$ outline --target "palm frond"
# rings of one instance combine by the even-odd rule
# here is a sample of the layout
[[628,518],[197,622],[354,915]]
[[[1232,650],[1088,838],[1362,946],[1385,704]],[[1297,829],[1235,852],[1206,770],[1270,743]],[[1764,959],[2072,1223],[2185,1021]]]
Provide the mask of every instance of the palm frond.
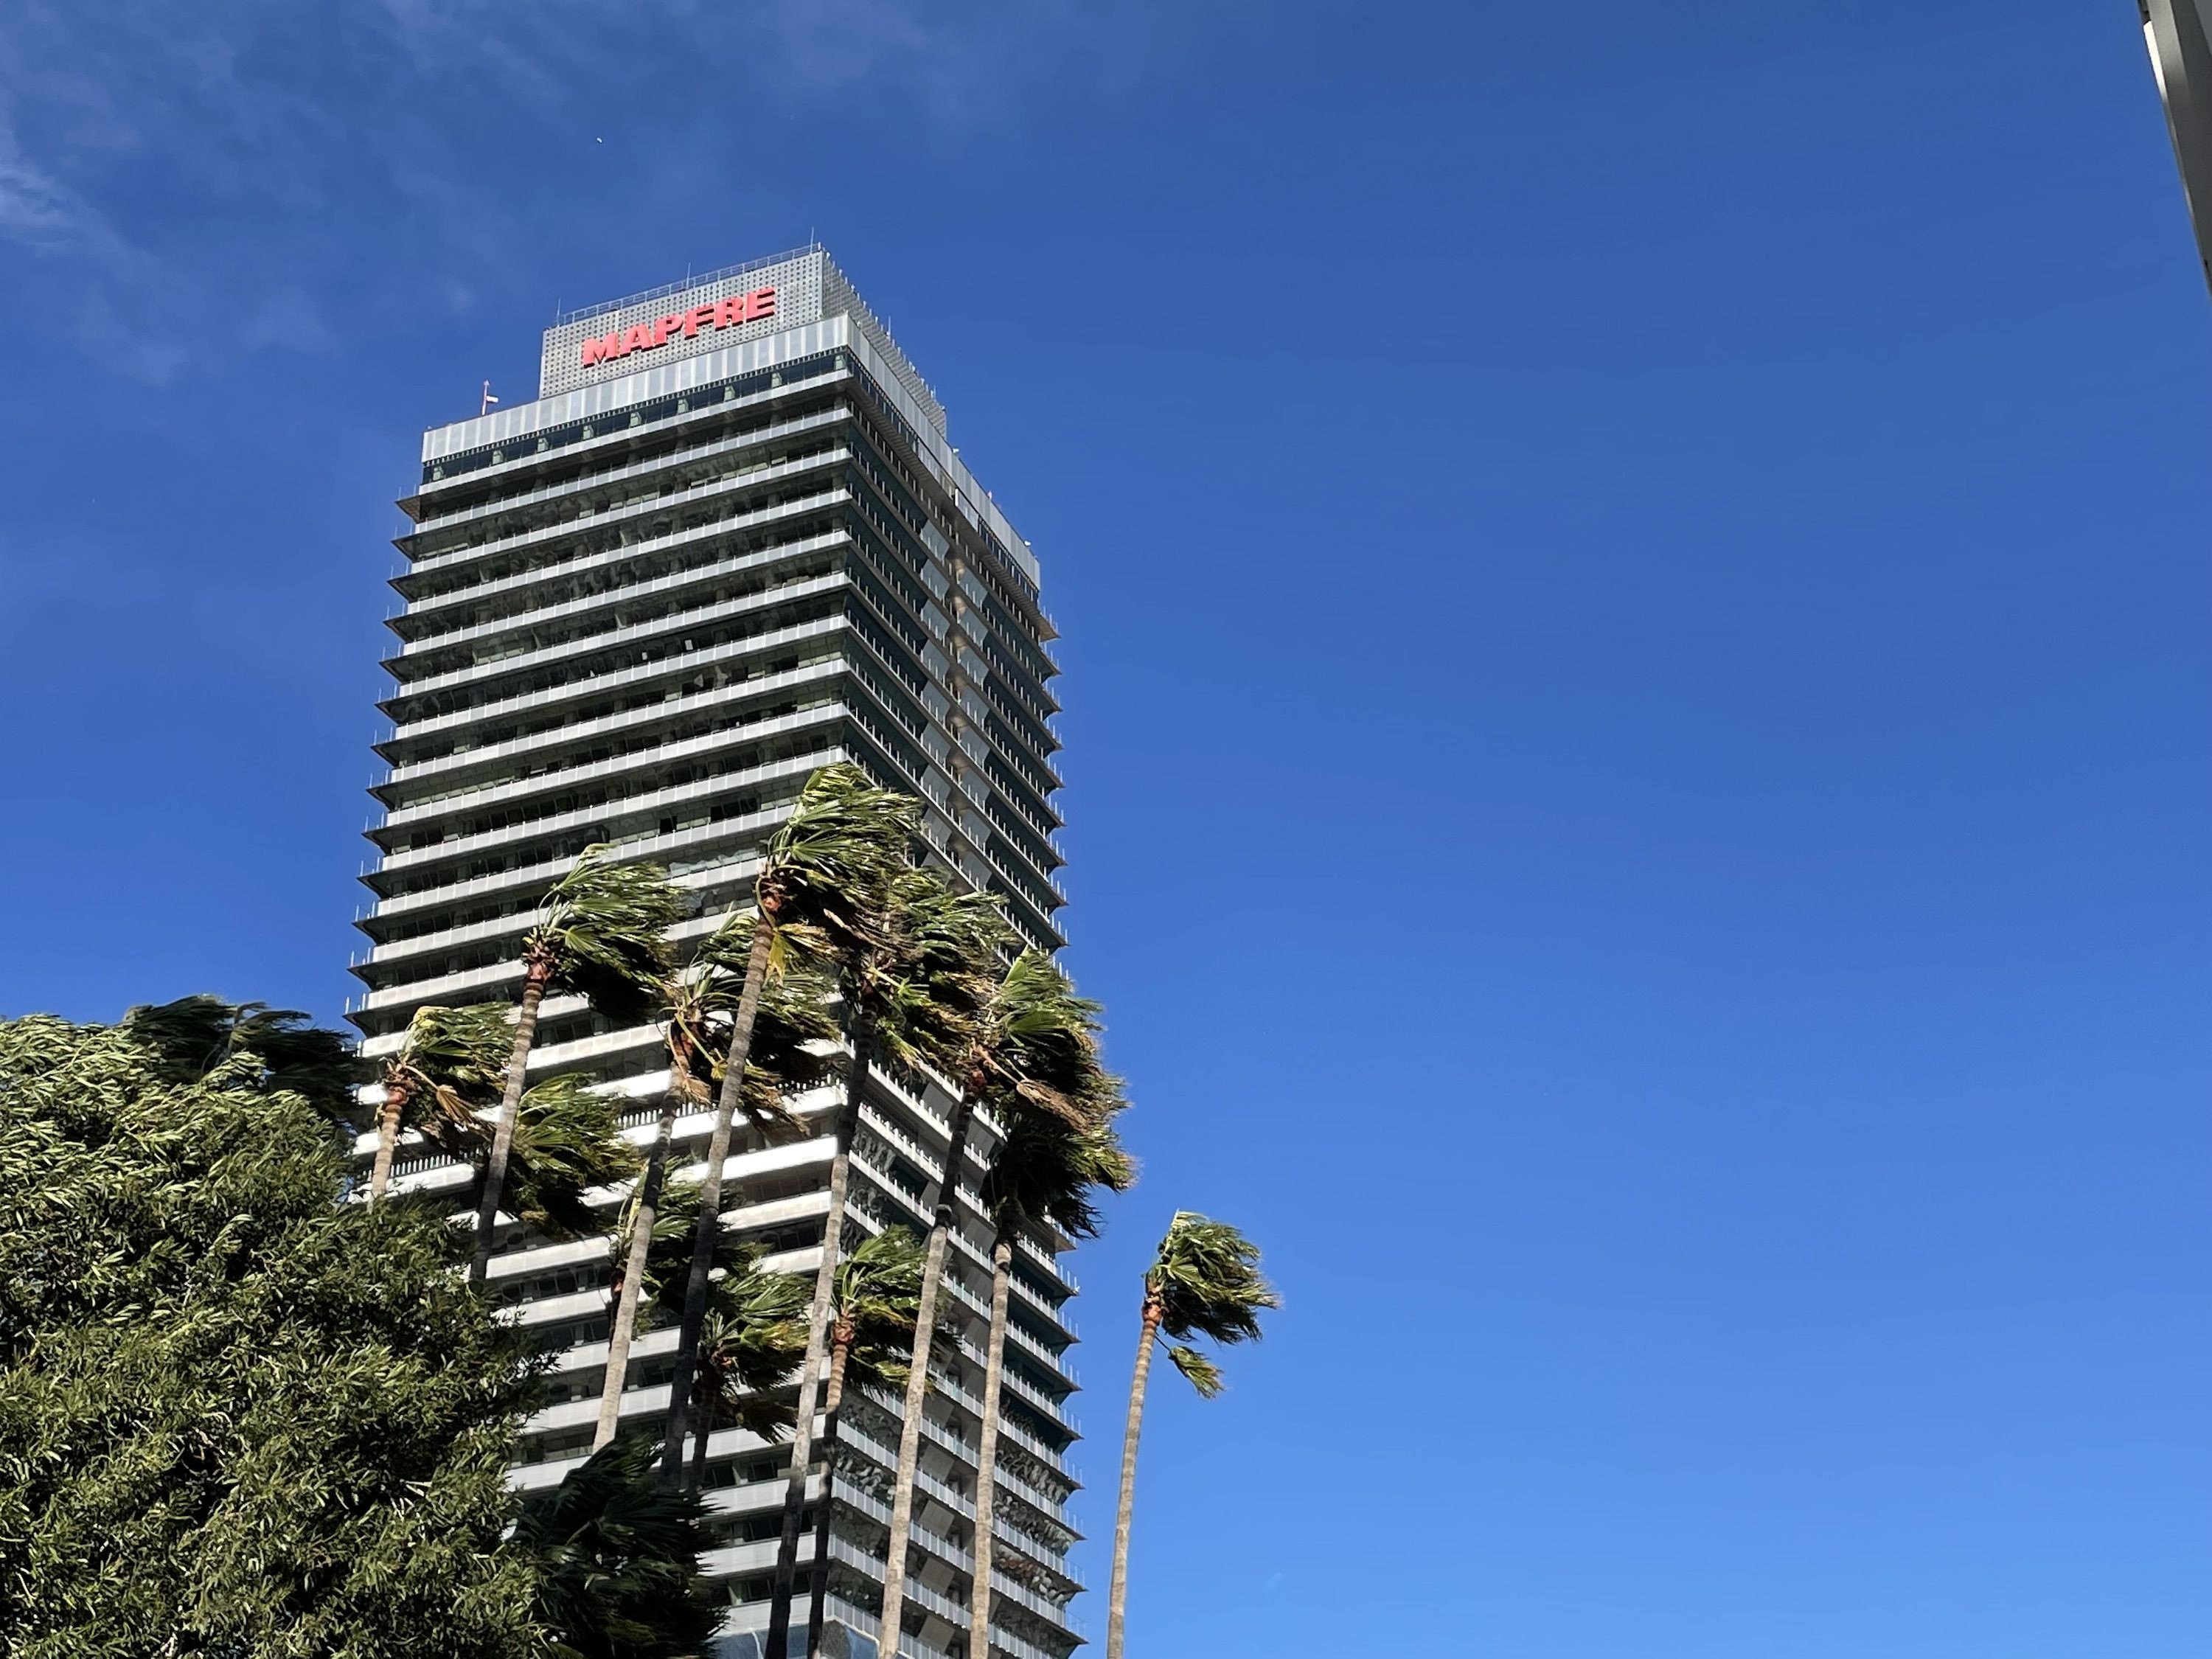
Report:
[[795,1425],[794,1406],[779,1390],[805,1353],[811,1284],[805,1275],[763,1271],[758,1267],[765,1249],[754,1243],[735,1249],[703,1325],[694,1399],[705,1424],[733,1423],[772,1441],[781,1439]]
[[1196,1334],[1228,1345],[1259,1339],[1259,1313],[1280,1307],[1279,1297],[1260,1273],[1258,1248],[1234,1227],[1192,1212],[1177,1212],[1146,1278],[1147,1293],[1159,1304],[1161,1329],[1169,1338],[1181,1340]]
[[1217,1364],[1198,1349],[1183,1344],[1168,1346],[1167,1354],[1171,1362],[1203,1399],[1216,1398],[1225,1388],[1225,1381]]
[[818,930],[831,951],[848,958],[873,947],[883,939],[888,885],[906,865],[907,853],[919,830],[921,805],[914,798],[878,787],[858,765],[842,763],[819,768],[806,780],[790,816],[769,841],[757,885],[764,908],[775,913],[779,925],[802,924]]
[[915,1232],[902,1226],[890,1226],[842,1257],[835,1273],[830,1314],[832,1324],[849,1329],[852,1338],[848,1358],[848,1375],[853,1381],[893,1388],[902,1386],[918,1316],[926,1249]]
[[568,1474],[554,1489],[522,1498],[516,1517],[514,1541],[538,1563],[538,1589],[533,1613],[555,1635],[558,1651],[584,1656],[620,1654],[627,1659],[682,1659],[698,1653],[720,1621],[718,1600],[700,1583],[701,1556],[713,1545],[706,1527],[711,1506],[697,1494],[665,1487],[654,1478],[655,1444],[651,1435],[632,1432],[617,1437]]
[[635,1176],[640,1162],[637,1152],[623,1138],[614,1103],[593,1091],[587,1076],[566,1073],[544,1079],[525,1091],[517,1115],[509,1172],[501,1206],[530,1227],[552,1238],[574,1238],[597,1231],[600,1223],[584,1197],[591,1188],[614,1184]]
[[685,900],[658,863],[614,863],[615,847],[604,842],[586,848],[574,866],[550,888],[525,946],[526,956],[542,957],[550,964],[550,988],[582,994],[603,1016],[619,1021],[640,1018],[651,1012],[672,957],[665,935],[684,914]]
[[501,1003],[457,1007],[428,1004],[414,1010],[400,1047],[384,1062],[383,1079],[387,1095],[398,1091],[404,1102],[401,1127],[418,1129],[428,1141],[451,1154],[473,1160],[489,1142],[492,1127],[480,1116],[498,1103],[514,1032],[512,1007]]

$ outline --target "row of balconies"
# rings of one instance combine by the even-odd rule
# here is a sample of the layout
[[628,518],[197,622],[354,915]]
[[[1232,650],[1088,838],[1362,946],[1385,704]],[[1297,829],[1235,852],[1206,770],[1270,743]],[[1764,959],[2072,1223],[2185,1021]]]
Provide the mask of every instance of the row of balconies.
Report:
[[[601,607],[641,594],[703,583],[732,573],[762,568],[793,556],[790,541],[752,546],[743,540],[746,531],[805,514],[828,490],[813,496],[784,500],[750,516],[751,523],[726,520],[670,534],[663,543],[624,544],[577,560],[574,566],[515,580],[515,605],[489,616],[470,611],[438,630],[417,630],[413,626],[422,614],[412,607],[387,623],[404,641],[398,660],[493,637],[524,625]],[[604,586],[584,586],[593,575],[604,578]]]
[[[824,361],[790,377],[779,374],[774,383],[731,397],[734,386],[724,386],[722,398],[711,398],[708,387],[680,401],[693,401],[695,407],[673,410],[649,427],[623,423],[623,410],[610,410],[593,420],[608,429],[562,446],[550,464],[613,462],[605,471],[660,465],[665,456],[697,446],[698,434],[736,417],[775,410],[780,405],[819,406],[823,393],[850,377],[850,371]],[[531,481],[544,474],[550,461],[545,452],[532,447],[496,462],[446,477],[425,479],[417,494],[397,503],[419,527],[447,524],[482,511],[499,512],[502,503],[531,495],[566,493],[580,486],[586,474],[532,487]],[[742,431],[728,434],[738,440],[749,435]]]
[[[473,564],[487,564],[569,526],[646,501],[668,498],[638,488],[671,471],[691,480],[677,487],[685,491],[738,477],[758,481],[763,472],[806,462],[818,451],[799,450],[798,442],[823,434],[850,417],[835,408],[762,427],[680,452],[495,501],[398,540],[395,544],[410,556],[410,570],[394,582],[412,611],[477,599],[566,567],[565,560],[523,568],[469,583],[425,583],[422,577],[447,577]],[[503,519],[521,520],[513,530],[441,550],[426,550],[424,545],[449,532]],[[756,466],[741,460],[748,451],[770,451]],[[533,508],[553,508],[557,516],[531,513]],[[558,511],[580,501],[581,512]],[[713,477],[696,477],[702,469],[713,469]],[[739,461],[738,470],[725,470],[729,461]]]

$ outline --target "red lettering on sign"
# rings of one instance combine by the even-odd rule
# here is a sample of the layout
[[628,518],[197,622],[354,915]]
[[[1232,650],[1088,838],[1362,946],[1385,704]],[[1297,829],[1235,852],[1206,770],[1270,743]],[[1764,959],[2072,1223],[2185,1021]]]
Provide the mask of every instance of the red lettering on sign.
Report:
[[776,289],[769,287],[692,308],[690,312],[663,316],[652,324],[611,330],[603,337],[586,337],[580,344],[580,366],[587,368],[624,357],[631,352],[661,347],[679,333],[684,338],[695,338],[702,328],[723,329],[776,316]]

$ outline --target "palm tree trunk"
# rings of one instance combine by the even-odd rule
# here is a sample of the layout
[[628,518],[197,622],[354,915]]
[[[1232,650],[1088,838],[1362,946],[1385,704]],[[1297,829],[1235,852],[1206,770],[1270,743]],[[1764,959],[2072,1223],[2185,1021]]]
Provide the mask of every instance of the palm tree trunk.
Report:
[[1012,1239],[1003,1235],[994,1242],[990,1329],[988,1338],[979,1448],[974,1530],[971,1548],[973,1559],[969,1635],[969,1659],[989,1659],[989,1626],[994,1547],[996,1457],[1000,1435],[1002,1367],[1009,1310]]
[[593,1451],[606,1446],[617,1431],[630,1352],[674,1124],[689,1075],[682,1060],[672,1053],[671,1087],[664,1098],[656,1138],[641,1178],[633,1218],[631,1240],[610,1331],[608,1356]]
[[973,1115],[967,1091],[963,1089],[950,1126],[947,1152],[927,1243],[905,1395],[893,1496],[890,1534],[878,1628],[884,1638],[879,1659],[896,1659],[897,1633],[902,1627],[906,1567],[937,1306],[951,1229],[955,1220],[959,1175]]
[[486,1277],[498,1209],[503,1193],[530,1053],[533,1046],[539,1011],[551,971],[550,964],[533,961],[526,966],[523,994],[489,1157],[478,1202],[475,1247],[470,1270],[470,1282],[481,1285]]
[[714,1257],[720,1237],[722,1178],[769,962],[775,901],[763,895],[754,927],[745,977],[736,1015],[702,1187],[700,1213],[680,1321],[661,1470],[662,1484],[673,1486],[682,1473],[686,1413],[708,1306]]
[[385,1098],[378,1117],[378,1146],[368,1188],[368,1201],[373,1204],[381,1200],[388,1188],[395,1157],[397,1135],[404,1109],[405,1085],[388,1076],[385,1085]]
[[[802,1370],[786,1498],[763,1659],[786,1659],[799,1537],[803,1518],[805,1486],[812,1462],[812,1425],[821,1385],[836,1267],[841,1251],[845,1200],[849,1181],[850,1148],[857,1126],[870,1041],[865,1024],[856,1023],[846,1099],[840,1112],[830,1179],[829,1209],[809,1318],[809,1342]],[[817,1574],[826,1570],[826,1564],[817,1563]]]
[[707,1373],[702,1370],[699,1378],[698,1398],[695,1401],[693,1447],[686,1486],[689,1490],[696,1492],[701,1488],[708,1450],[714,1425],[714,1414],[708,1407]]
[[828,1384],[823,1399],[823,1433],[820,1443],[823,1468],[823,1490],[817,1508],[806,1650],[809,1656],[819,1653],[824,1617],[834,1478],[841,1409],[851,1343],[851,1335],[842,1329],[831,1349]]
[[1125,1431],[1109,1593],[1106,1659],[1121,1659],[1123,1644],[1128,1556],[1138,1449],[1149,1370],[1159,1327],[1160,1310],[1148,1291],[1143,1310],[1141,1338],[1132,1382]]

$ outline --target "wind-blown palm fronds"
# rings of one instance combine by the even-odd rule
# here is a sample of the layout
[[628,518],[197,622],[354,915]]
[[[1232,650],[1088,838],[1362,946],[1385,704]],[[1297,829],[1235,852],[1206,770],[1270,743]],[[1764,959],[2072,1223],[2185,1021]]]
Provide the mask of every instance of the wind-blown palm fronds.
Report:
[[481,1133],[480,1114],[496,1103],[501,1085],[501,1069],[512,1041],[511,1010],[503,1005],[489,1004],[455,1008],[430,1004],[415,1009],[399,1046],[382,1066],[383,1101],[377,1115],[378,1144],[368,1189],[369,1201],[380,1201],[388,1188],[399,1132],[406,1128],[442,1124],[447,1139],[463,1130],[471,1138]]
[[709,1506],[694,1494],[667,1491],[652,1476],[655,1447],[650,1436],[635,1434],[599,1450],[550,1491],[524,1498],[516,1522],[515,1540],[536,1562],[539,1585],[532,1611],[552,1634],[556,1659],[693,1659],[720,1622],[719,1600],[700,1581],[700,1557],[712,1544],[705,1528]]
[[1076,996],[1055,963],[1032,954],[1016,962],[1004,989],[1006,1057],[989,1099],[1004,1135],[980,1194],[994,1227],[992,1297],[981,1418],[969,1616],[969,1659],[988,1659],[996,1550],[996,1481],[1013,1251],[1023,1235],[1052,1230],[1073,1239],[1096,1236],[1099,1224],[1096,1193],[1127,1191],[1135,1180],[1135,1166],[1119,1142],[1113,1120],[1126,1106],[1120,1080],[1104,1070],[1097,1052],[1097,1005]]
[[616,1185],[637,1173],[639,1156],[623,1137],[614,1101],[594,1091],[587,1076],[562,1073],[535,1083],[523,1094],[512,1138],[506,1209],[530,1229],[555,1239],[577,1238],[596,1231],[602,1224],[584,1197],[590,1188]]
[[[735,1248],[708,1312],[693,1389],[693,1418],[696,1426],[693,1486],[710,1436],[715,1428],[732,1424],[772,1443],[792,1431],[794,1410],[780,1389],[805,1352],[808,1284],[799,1275],[760,1270],[764,1247],[750,1244]],[[670,1287],[680,1294],[688,1260],[688,1238]]]
[[524,985],[478,1206],[471,1279],[482,1283],[492,1249],[496,1217],[503,1203],[518,1112],[543,999],[549,990],[580,993],[599,1012],[618,1020],[643,1015],[669,965],[665,934],[683,914],[683,899],[658,864],[614,864],[612,847],[602,844],[586,848],[574,866],[550,887],[523,945]]
[[[617,1254],[608,1357],[594,1444],[605,1446],[617,1433],[639,1314],[645,1259],[636,1253],[649,1237],[655,1263],[675,1274],[672,1286],[659,1288],[679,1311],[702,1205],[696,1184],[684,1218],[683,1263],[663,1263],[662,1195],[675,1124],[679,1113],[703,1109],[726,1064],[726,1034],[736,1016],[743,963],[749,951],[754,919],[734,914],[698,949],[690,963],[664,981],[664,1027],[670,1062],[669,1083],[644,1170],[626,1208],[623,1235],[629,1255]],[[802,1138],[805,1131],[783,1103],[784,1092],[825,1081],[836,1068],[824,1049],[839,1035],[836,1023],[823,1005],[830,987],[811,970],[798,968],[763,988],[738,1104],[764,1140]]]
[[[887,930],[890,885],[903,865],[919,822],[919,803],[875,786],[859,767],[842,763],[819,769],[807,780],[792,814],[769,841],[755,884],[757,923],[748,942],[742,988],[733,1016],[702,1188],[704,1197],[679,1326],[668,1432],[664,1445],[663,1477],[673,1480],[680,1472],[691,1376],[708,1304],[708,1287],[720,1218],[721,1182],[734,1121],[744,1085],[763,988],[801,941],[842,969],[869,954]],[[819,1342],[811,1339],[802,1373],[793,1457],[803,1471],[819,1381]],[[834,1257],[841,1231],[850,1133],[843,1133],[831,1164],[830,1217],[825,1229],[825,1267]],[[782,1624],[771,1613],[771,1640],[781,1641],[788,1623],[788,1571],[781,1573]],[[818,1278],[810,1322],[818,1328],[828,1290]]]
[[1152,1350],[1164,1336],[1170,1340],[1170,1358],[1204,1399],[1217,1396],[1224,1385],[1217,1363],[1187,1340],[1196,1334],[1225,1345],[1256,1340],[1261,1336],[1260,1313],[1279,1307],[1279,1297],[1260,1273],[1260,1251],[1234,1227],[1190,1212],[1177,1212],[1145,1277],[1140,1338],[1127,1417],[1109,1595],[1106,1659],[1120,1659],[1123,1641],[1128,1555],[1138,1445]]

